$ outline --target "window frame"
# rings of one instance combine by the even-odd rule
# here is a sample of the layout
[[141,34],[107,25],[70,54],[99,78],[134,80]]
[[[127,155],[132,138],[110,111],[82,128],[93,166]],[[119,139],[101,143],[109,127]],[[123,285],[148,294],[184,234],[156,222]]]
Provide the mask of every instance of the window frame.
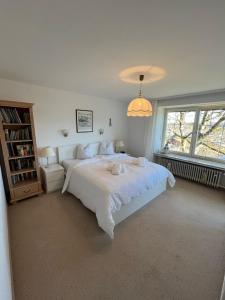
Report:
[[197,141],[198,133],[198,128],[200,115],[200,111],[203,110],[225,110],[225,106],[195,106],[185,107],[179,106],[181,107],[166,108],[164,112],[164,119],[163,128],[162,141],[161,148],[163,148],[165,144],[165,142],[167,123],[168,113],[171,112],[177,112],[181,111],[186,112],[191,112],[195,111],[195,116],[191,141],[190,149],[189,153],[184,153],[182,152],[169,150],[169,153],[177,155],[191,158],[195,158],[207,161],[217,162],[225,164],[225,160],[210,157],[206,157],[199,155],[195,154],[195,146]]

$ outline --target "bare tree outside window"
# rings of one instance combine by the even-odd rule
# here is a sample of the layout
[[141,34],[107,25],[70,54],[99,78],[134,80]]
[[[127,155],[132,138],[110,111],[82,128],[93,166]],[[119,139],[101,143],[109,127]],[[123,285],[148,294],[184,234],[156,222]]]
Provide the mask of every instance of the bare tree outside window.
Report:
[[[171,111],[167,113],[167,123],[165,135],[165,142],[169,147],[170,151],[180,152],[203,157],[225,160],[225,109],[221,109],[205,110],[203,109],[198,112],[197,118],[196,119],[197,110],[189,111]],[[198,128],[195,136],[193,133],[194,129]]]

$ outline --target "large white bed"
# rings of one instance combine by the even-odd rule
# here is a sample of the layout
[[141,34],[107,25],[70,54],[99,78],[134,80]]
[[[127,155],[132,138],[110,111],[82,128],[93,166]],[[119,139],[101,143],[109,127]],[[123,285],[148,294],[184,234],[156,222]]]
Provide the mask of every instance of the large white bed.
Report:
[[[173,187],[175,182],[173,175],[167,169],[162,166],[149,162],[146,167],[141,167],[133,164],[133,158],[125,154],[103,155],[98,155],[93,158],[82,160],[74,159],[75,145],[71,146],[58,147],[59,162],[62,163],[66,171],[66,177],[62,193],[68,191],[81,201],[86,207],[95,213],[99,225],[112,239],[114,236],[114,226],[142,207],[166,190],[168,182]],[[116,161],[126,165],[126,173],[115,176],[111,174],[108,168],[109,164]]]

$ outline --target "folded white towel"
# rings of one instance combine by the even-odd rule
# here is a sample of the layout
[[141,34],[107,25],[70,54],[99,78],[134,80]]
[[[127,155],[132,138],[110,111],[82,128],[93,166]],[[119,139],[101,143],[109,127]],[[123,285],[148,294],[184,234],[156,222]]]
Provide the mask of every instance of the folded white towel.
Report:
[[125,164],[121,163],[110,163],[107,168],[107,170],[111,172],[113,176],[114,175],[118,175],[123,174],[127,172],[127,168],[126,168]]
[[145,157],[139,157],[133,160],[133,164],[134,164],[141,167],[146,167],[147,166],[149,162],[148,161]]
[[121,165],[122,164],[115,163],[112,168],[111,171],[112,175],[120,175],[121,173],[121,168],[122,170]]

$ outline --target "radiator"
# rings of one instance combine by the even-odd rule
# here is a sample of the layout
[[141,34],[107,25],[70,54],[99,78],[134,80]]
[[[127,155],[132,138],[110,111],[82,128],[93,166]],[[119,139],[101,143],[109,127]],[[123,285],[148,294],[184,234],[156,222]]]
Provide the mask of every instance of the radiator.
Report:
[[163,165],[173,173],[173,175],[177,176],[193,181],[210,186],[216,188],[225,188],[225,171],[212,168],[213,167],[208,167],[195,164],[191,162],[181,161],[163,157],[157,156],[156,155],[155,159],[157,163]]

